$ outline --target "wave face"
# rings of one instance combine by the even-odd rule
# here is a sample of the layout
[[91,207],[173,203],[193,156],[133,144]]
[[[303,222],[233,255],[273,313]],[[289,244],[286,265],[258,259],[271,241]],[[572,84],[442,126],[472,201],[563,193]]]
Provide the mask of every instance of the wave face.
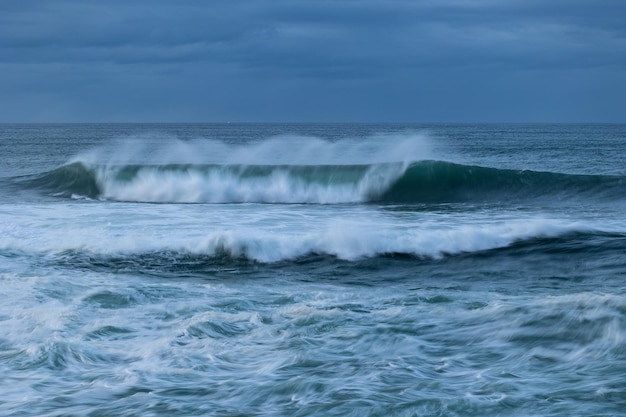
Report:
[[381,196],[381,200],[392,202],[464,202],[497,200],[549,198],[587,198],[592,197],[608,199],[619,199],[626,195],[626,178],[619,176],[597,175],[580,175],[524,170],[501,169],[467,165],[438,161],[423,161],[411,165]]
[[348,165],[246,165],[242,164],[224,165],[209,164],[117,165],[90,165],[80,162],[75,162],[46,173],[21,180],[27,187],[41,190],[62,197],[82,197],[117,201],[163,203],[294,203],[321,204],[378,202],[383,203],[434,203],[537,199],[541,198],[558,199],[581,198],[622,199],[626,194],[626,179],[621,176],[593,175],[577,175],[535,171],[502,169],[465,165],[440,161],[422,161],[411,163],[391,163]]

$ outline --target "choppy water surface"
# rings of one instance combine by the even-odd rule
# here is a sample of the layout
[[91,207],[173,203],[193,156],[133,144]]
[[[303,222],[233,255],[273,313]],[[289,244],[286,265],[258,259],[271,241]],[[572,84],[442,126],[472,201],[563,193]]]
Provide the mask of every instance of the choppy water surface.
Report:
[[442,415],[623,415],[626,405],[626,203],[626,125],[473,125],[469,126],[327,125],[0,125],[0,233],[0,372],[2,376],[0,414],[9,416],[256,415]]

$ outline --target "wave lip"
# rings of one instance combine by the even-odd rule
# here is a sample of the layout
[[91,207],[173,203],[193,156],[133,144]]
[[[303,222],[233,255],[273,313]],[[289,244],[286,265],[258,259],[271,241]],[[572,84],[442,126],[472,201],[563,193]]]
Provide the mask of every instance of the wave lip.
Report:
[[436,203],[529,200],[545,198],[568,199],[577,198],[622,199],[626,194],[626,179],[620,176],[592,175],[578,175],[535,171],[502,169],[458,164],[441,161],[421,161],[410,163],[390,163],[351,165],[255,165],[177,164],[155,165],[87,165],[77,161],[54,170],[22,181],[27,187],[46,191],[61,197],[77,196],[118,201],[160,203],[261,203],[322,204],[378,202],[383,203]]
[[98,198],[101,194],[101,190],[94,172],[82,163],[77,162],[65,165],[53,170],[42,174],[25,177],[17,178],[17,182],[27,188],[32,189],[39,190],[50,193],[55,196],[66,197],[78,196],[92,198]]

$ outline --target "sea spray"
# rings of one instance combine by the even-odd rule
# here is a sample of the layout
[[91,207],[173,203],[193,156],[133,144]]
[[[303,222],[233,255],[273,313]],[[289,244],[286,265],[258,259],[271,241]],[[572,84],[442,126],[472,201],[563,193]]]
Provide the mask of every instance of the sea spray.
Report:
[[82,151],[70,159],[68,163],[79,162],[88,165],[170,165],[179,164],[202,165],[359,165],[386,163],[407,162],[437,158],[432,140],[426,132],[405,131],[396,133],[380,133],[358,138],[344,138],[333,140],[296,134],[273,136],[252,142],[238,141],[231,143],[222,140],[201,138],[185,140],[161,133],[149,133],[120,137],[105,144]]

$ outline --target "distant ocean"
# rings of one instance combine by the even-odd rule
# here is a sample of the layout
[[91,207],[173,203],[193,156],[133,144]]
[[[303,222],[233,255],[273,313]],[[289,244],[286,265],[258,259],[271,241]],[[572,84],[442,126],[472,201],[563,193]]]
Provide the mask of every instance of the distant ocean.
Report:
[[97,124],[3,125],[0,133],[0,416],[626,416],[626,125],[554,124],[421,125],[357,124]]

